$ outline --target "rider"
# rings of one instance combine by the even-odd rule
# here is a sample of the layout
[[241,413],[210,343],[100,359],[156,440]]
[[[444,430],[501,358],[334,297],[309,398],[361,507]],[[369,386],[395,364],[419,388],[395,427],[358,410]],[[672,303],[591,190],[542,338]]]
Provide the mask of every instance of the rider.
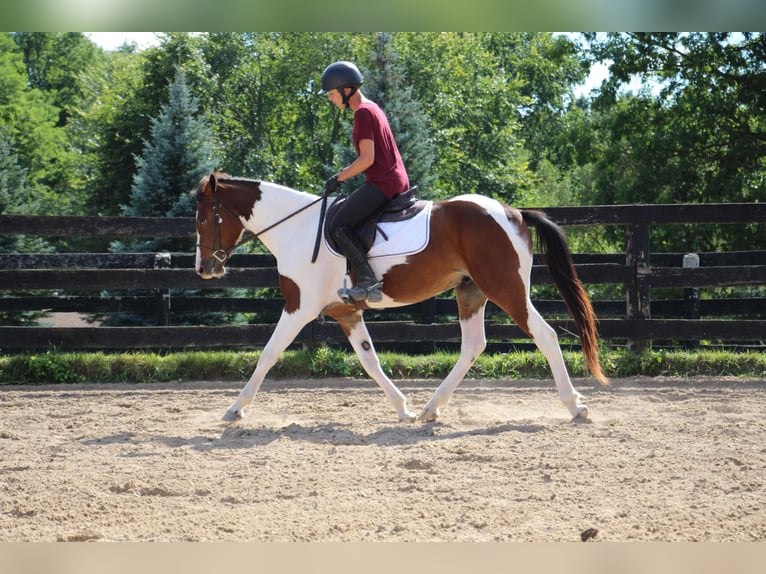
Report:
[[379,302],[382,298],[381,282],[377,280],[366,258],[365,251],[354,230],[355,226],[396,196],[409,189],[409,179],[386,115],[378,105],[365,97],[359,89],[364,78],[355,64],[345,61],[338,61],[328,66],[322,74],[320,94],[327,94],[330,101],[341,109],[350,108],[354,111],[352,139],[357,153],[357,159],[327,180],[325,184],[326,193],[330,194],[338,190],[341,182],[364,173],[366,181],[342,203],[330,231],[342,253],[347,258],[356,278],[355,285],[348,290],[340,289],[339,293],[342,297],[346,294],[357,301]]

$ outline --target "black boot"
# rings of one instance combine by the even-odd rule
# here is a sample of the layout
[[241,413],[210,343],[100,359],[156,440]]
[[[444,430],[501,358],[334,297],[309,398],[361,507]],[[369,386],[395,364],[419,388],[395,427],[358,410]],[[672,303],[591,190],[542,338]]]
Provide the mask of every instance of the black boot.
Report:
[[354,286],[348,289],[343,288],[337,292],[344,300],[348,297],[358,301],[378,302],[382,300],[381,282],[377,280],[366,258],[360,242],[351,229],[342,226],[334,231],[333,236],[338,246],[343,253],[355,275],[356,279]]

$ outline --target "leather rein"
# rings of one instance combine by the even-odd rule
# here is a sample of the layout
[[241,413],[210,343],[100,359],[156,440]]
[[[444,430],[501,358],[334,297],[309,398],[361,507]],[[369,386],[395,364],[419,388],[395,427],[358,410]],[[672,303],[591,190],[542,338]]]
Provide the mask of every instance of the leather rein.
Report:
[[[230,258],[232,253],[239,247],[244,244],[256,239],[261,235],[285,222],[319,202],[324,201],[323,207],[326,205],[327,195],[324,194],[312,202],[289,214],[274,223],[255,233],[251,233],[237,242],[235,245],[228,249],[223,249],[221,245],[221,233],[220,226],[223,221],[221,211],[244,228],[238,216],[232,212],[229,208],[222,204],[217,191],[213,191],[213,200],[201,200],[197,203],[213,203],[214,246],[210,247],[198,242],[197,247],[212,251],[212,256],[223,265]],[[320,229],[324,218],[324,208],[321,215],[319,223]],[[314,252],[316,253],[318,245],[318,237]],[[314,262],[316,255],[312,261]]]

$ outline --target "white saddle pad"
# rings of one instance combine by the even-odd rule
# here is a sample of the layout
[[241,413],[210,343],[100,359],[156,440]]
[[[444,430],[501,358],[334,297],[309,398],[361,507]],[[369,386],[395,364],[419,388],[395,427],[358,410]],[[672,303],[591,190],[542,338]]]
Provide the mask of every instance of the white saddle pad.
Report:
[[[419,213],[410,219],[399,222],[387,222],[381,223],[373,245],[367,255],[368,259],[391,256],[411,255],[424,250],[429,241],[431,211],[433,203],[429,201]],[[333,249],[323,235],[323,241],[330,252],[339,257],[344,257]]]

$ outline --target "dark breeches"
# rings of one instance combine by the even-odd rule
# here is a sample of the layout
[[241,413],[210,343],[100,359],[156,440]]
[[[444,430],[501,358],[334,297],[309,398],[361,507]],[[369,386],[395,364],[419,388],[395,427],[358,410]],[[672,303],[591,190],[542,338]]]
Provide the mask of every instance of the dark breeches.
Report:
[[342,228],[346,228],[353,231],[356,225],[380,208],[389,200],[385,194],[373,184],[365,183],[346,198],[341,205],[332,223],[331,233],[335,236],[335,231]]

